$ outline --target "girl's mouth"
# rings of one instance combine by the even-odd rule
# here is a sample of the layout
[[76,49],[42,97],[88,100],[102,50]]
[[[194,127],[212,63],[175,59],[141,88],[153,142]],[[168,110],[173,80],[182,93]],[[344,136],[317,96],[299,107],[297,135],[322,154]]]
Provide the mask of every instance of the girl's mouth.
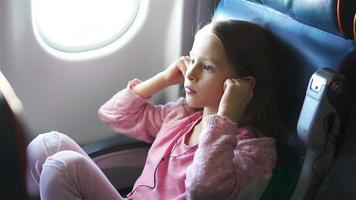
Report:
[[187,87],[189,86],[185,87],[185,92],[188,94],[196,94],[197,92],[189,87]]

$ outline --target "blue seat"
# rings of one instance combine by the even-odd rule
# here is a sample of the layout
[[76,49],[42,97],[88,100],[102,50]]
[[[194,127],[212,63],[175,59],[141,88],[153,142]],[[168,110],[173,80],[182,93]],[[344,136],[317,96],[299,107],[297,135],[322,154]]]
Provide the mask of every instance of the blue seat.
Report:
[[[274,168],[272,179],[262,199],[289,199],[295,188],[304,160],[306,149],[305,144],[297,137],[297,123],[308,83],[312,74],[319,69],[328,68],[345,76],[352,91],[351,97],[353,102],[351,110],[351,115],[347,115],[349,122],[356,119],[355,103],[356,87],[356,58],[355,29],[356,17],[355,13],[356,7],[356,1],[318,0],[309,1],[293,0],[286,1],[282,0],[265,1],[259,0],[221,0],[214,13],[213,20],[235,19],[248,21],[262,25],[271,31],[275,37],[281,65],[279,70],[281,89],[279,95],[280,112],[289,137],[288,144],[284,147],[280,156],[282,162]],[[335,199],[337,196],[342,199],[353,199],[356,195],[353,189],[346,187],[341,187],[340,184],[345,181],[356,187],[355,175],[351,177],[347,177],[355,166],[356,153],[351,158],[350,153],[356,151],[356,146],[349,144],[356,140],[351,132],[356,127],[351,122],[342,127],[348,131],[343,136],[344,142],[337,155],[341,161],[333,165],[333,169],[330,174],[330,182],[324,184],[323,190],[318,193],[318,199]],[[330,187],[334,190],[324,189]]]

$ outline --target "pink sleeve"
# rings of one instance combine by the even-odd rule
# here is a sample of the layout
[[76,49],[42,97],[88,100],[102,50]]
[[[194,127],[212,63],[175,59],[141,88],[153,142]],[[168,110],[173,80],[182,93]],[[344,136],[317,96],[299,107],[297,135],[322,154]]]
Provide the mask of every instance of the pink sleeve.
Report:
[[104,104],[100,108],[98,112],[99,118],[106,124],[115,131],[146,142],[152,143],[157,133],[160,129],[167,113],[174,107],[172,102],[165,105],[153,105],[147,102],[147,100],[134,93],[131,88],[142,82],[136,79],[129,82],[128,87],[120,91]]
[[[199,144],[192,163],[187,169],[185,182],[188,199],[202,199],[206,200],[213,199],[237,199],[239,193],[245,185],[252,181],[254,177],[261,176],[266,173],[271,173],[274,166],[276,157],[274,143],[274,139],[259,140],[259,138],[244,140],[238,143],[236,135],[237,131],[237,125],[228,118],[216,115],[210,115],[203,123],[203,128],[199,140]],[[252,141],[247,143],[243,141]]]

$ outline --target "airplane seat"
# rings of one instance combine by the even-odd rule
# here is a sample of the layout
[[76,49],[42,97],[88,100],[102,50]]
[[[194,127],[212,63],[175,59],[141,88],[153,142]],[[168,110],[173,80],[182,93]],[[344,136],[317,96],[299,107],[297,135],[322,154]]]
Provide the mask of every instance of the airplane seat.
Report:
[[110,181],[114,187],[118,190],[121,195],[125,195],[129,193],[132,189],[135,182],[141,173],[143,169],[149,148],[151,144],[136,140],[123,135],[118,135],[101,141],[86,145],[82,147],[85,152],[89,155],[104,173]]
[[[264,1],[260,0],[221,0],[214,14],[213,20],[235,19],[248,21],[262,25],[271,31],[276,40],[276,49],[280,59],[279,74],[280,84],[279,101],[281,118],[289,138],[280,155],[282,161],[275,167],[271,181],[262,198],[263,199],[290,199],[296,187],[302,170],[305,157],[309,146],[297,136],[297,122],[301,111],[309,80],[314,72],[324,68],[329,69],[346,77],[351,92],[356,90],[355,80],[356,70],[355,32],[356,26],[356,1],[328,0],[315,0],[311,1],[291,0],[287,1],[283,0]],[[325,189],[319,192],[331,194],[318,194],[318,198],[322,195],[324,199],[334,193],[330,190]],[[355,108],[351,117],[346,112],[345,120],[355,120]],[[351,135],[351,131],[344,134],[344,139]],[[355,92],[350,97],[355,102]],[[336,171],[332,170],[331,175],[337,176]],[[301,195],[295,199],[302,199],[303,195]],[[351,127],[352,123],[343,125]],[[342,127],[343,129],[350,130],[349,127]],[[348,190],[349,195],[354,191]],[[355,185],[355,181],[349,180],[351,182]],[[339,168],[345,168],[345,164]]]
[[0,131],[1,135],[0,144],[0,158],[1,162],[0,169],[1,174],[0,179],[0,189],[1,199],[10,199],[19,200],[28,199],[27,196],[25,183],[26,157],[26,135],[21,120],[21,116],[19,116],[21,108],[21,104],[6,79],[0,71]]
[[[306,144],[297,136],[297,123],[302,106],[309,80],[313,73],[322,68],[327,68],[343,75],[348,80],[348,84],[351,91],[356,91],[355,79],[356,75],[355,31],[356,27],[355,6],[356,1],[336,0],[266,0],[220,0],[213,14],[213,20],[236,19],[249,21],[260,24],[270,30],[276,39],[276,47],[280,60],[279,72],[281,87],[279,95],[279,101],[281,118],[289,136],[287,143],[279,156],[282,161],[275,167],[271,181],[262,198],[263,199],[284,200],[290,198],[297,184],[307,150]],[[138,160],[134,167],[143,166],[145,153],[150,145],[128,139],[130,148],[125,146],[121,139],[110,139],[97,144],[93,144],[83,147],[95,161],[102,158],[108,163],[103,168],[110,168],[115,167],[114,158],[104,156],[117,152],[124,152],[126,148],[133,149],[137,148],[143,150],[122,158],[123,154],[113,156],[122,161],[128,160],[132,162]],[[353,114],[349,120],[355,119],[355,109],[353,108]],[[350,131],[345,134],[344,138],[350,137]],[[353,152],[356,152],[356,147],[349,146]],[[354,103],[356,93],[354,92],[352,96]],[[347,193],[353,193],[350,188]],[[345,164],[340,167],[345,169]],[[108,175],[110,180],[115,180]],[[341,147],[339,154],[343,151]]]

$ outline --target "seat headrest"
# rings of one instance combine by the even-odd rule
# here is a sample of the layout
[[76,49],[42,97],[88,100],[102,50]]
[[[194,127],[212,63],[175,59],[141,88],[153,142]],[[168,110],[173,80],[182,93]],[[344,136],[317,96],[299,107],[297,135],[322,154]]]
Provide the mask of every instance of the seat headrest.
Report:
[[[356,45],[354,40],[343,38],[337,29],[335,24],[327,21],[331,19],[326,16],[323,20],[321,15],[325,15],[327,8],[329,8],[330,15],[334,16],[335,23],[338,23],[330,6],[335,6],[336,1],[326,0],[297,0],[293,1],[279,0],[221,0],[218,5],[214,13],[213,19],[214,21],[230,19],[243,20],[259,24],[269,29],[278,40],[281,59],[280,62],[283,67],[278,71],[283,75],[281,81],[286,89],[279,98],[287,100],[289,106],[284,117],[287,121],[287,128],[295,129],[298,116],[303,100],[309,79],[314,72],[321,68],[329,68],[338,72],[345,71],[344,66],[355,54]],[[310,25],[312,24],[329,30],[325,31]],[[301,20],[309,20],[309,24],[302,23]],[[294,17],[302,18],[299,21],[291,17],[292,13]],[[316,5],[325,4],[322,9]],[[306,7],[308,11],[303,11],[302,7]],[[310,13],[307,15],[302,17],[302,13]],[[301,6],[303,2],[306,6]],[[284,4],[281,2],[289,2]],[[283,13],[289,13],[288,15]]]
[[352,0],[248,0],[248,1],[266,6],[278,11],[302,23],[307,24],[318,29],[349,39],[356,38],[354,37],[356,27],[354,25],[356,22],[356,17],[355,13],[356,5],[356,1]]
[[261,25],[266,28],[272,33],[276,40],[274,45],[276,52],[279,57],[278,61],[281,66],[277,66],[280,86],[277,99],[282,121],[286,128],[286,132],[291,136],[286,149],[280,152],[279,156],[283,161],[281,165],[275,168],[271,182],[262,199],[289,199],[291,192],[293,192],[302,165],[305,152],[305,145],[301,142],[296,133],[296,127],[308,83],[311,76],[314,72],[321,68],[328,68],[341,73],[349,80],[356,80],[352,76],[356,75],[356,43],[353,38],[356,34],[355,27],[356,21],[355,17],[356,0],[220,0],[218,6],[214,12],[213,21],[225,20],[230,19],[247,21]]

